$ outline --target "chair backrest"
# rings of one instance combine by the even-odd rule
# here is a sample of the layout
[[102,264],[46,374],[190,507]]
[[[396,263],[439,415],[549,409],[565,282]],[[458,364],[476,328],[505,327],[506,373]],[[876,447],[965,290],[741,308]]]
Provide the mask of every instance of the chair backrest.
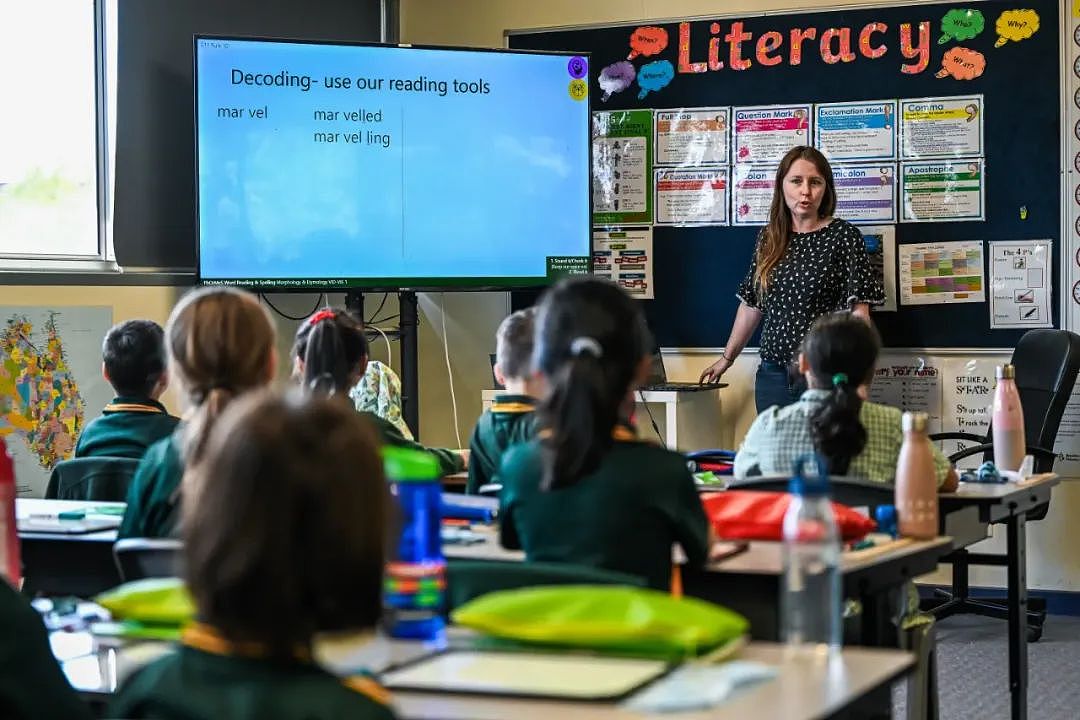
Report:
[[630,574],[567,563],[447,559],[447,611],[452,610],[475,598],[495,591],[547,585],[623,585],[637,587],[647,587],[645,578]]
[[137,459],[118,457],[87,457],[62,461],[53,468],[45,495],[47,499],[75,500],[109,502],[126,500],[128,488],[139,463]]
[[182,550],[182,542],[176,539],[160,538],[126,538],[117,541],[113,548],[114,558],[122,580],[126,582],[145,578],[176,577],[182,574],[181,554]]
[[[833,501],[852,507],[867,507],[872,508],[882,505],[890,505],[895,503],[895,489],[893,485],[873,482],[858,478],[841,476],[830,476],[830,496]],[[772,492],[788,492],[789,477],[763,476],[730,481],[726,487],[730,489]]]
[[[1023,410],[1027,445],[1053,450],[1058,431],[1066,405],[1071,395],[1080,367],[1080,335],[1064,330],[1039,329],[1026,332],[1017,344],[1012,355],[1012,363],[1016,369],[1016,383]],[[1036,456],[1034,472],[1050,472],[1053,467],[1053,458]]]

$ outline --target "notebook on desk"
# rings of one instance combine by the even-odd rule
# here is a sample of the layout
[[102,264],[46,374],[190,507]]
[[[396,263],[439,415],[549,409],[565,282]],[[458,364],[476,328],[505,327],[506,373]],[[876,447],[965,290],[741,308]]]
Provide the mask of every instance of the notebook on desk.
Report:
[[651,357],[650,373],[640,391],[674,391],[689,392],[712,391],[727,387],[727,383],[717,382],[702,383],[694,382],[674,382],[668,380],[660,348],[655,348]]

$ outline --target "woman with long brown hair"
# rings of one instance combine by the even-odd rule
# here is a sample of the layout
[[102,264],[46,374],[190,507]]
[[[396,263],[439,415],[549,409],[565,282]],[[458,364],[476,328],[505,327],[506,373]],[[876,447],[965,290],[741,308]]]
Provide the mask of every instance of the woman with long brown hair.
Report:
[[796,401],[804,388],[800,376],[791,364],[811,324],[822,314],[846,309],[869,320],[870,305],[884,302],[882,281],[874,275],[860,230],[834,215],[836,207],[836,191],[831,167],[820,151],[808,146],[796,146],[783,157],[777,171],[768,224],[759,233],[751,265],[736,293],[740,303],[732,330],[720,359],[704,370],[700,380],[717,380],[728,370],[761,324],[760,362],[755,381],[755,401],[759,412],[775,405],[784,406]]

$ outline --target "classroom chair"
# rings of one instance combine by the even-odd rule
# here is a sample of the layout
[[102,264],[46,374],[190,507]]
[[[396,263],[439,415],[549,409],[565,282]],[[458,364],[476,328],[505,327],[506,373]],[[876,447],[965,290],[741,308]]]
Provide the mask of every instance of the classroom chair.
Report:
[[122,581],[127,582],[145,578],[176,577],[181,574],[181,560],[182,542],[176,539],[160,538],[127,538],[116,541],[113,548],[114,558]]
[[[1065,330],[1039,329],[1026,332],[1015,347],[1011,361],[1016,369],[1016,383],[1023,410],[1027,452],[1034,457],[1034,473],[1052,472],[1056,457],[1053,448],[1066,405],[1070,398],[1080,367],[1080,336]],[[926,602],[926,608],[939,619],[962,613],[969,613],[1005,620],[1009,617],[1005,598],[971,598],[969,594],[969,566],[1006,566],[1007,557],[999,554],[973,553],[959,548],[941,561],[953,565],[951,591],[937,590],[935,598]],[[950,456],[953,463],[965,458],[982,454],[984,461],[993,461],[993,444],[992,427],[984,437],[962,432],[947,432],[930,435],[932,440],[955,439],[974,444]],[[1041,637],[1046,615],[1045,598],[1028,598],[1028,641],[1035,642]],[[1027,513],[1027,520],[1040,520],[1047,515],[1049,502]]]
[[68,460],[60,462],[53,468],[47,487],[45,497],[51,499],[105,502],[121,502],[126,499],[128,487],[139,463],[138,459],[118,457],[88,457]]
[[637,587],[647,587],[644,578],[630,574],[567,563],[447,559],[447,612],[451,611],[477,597],[496,591],[546,585],[623,585]]

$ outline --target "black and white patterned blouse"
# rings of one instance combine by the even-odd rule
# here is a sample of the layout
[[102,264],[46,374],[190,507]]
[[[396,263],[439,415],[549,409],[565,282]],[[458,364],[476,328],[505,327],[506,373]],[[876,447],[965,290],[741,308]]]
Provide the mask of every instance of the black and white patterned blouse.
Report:
[[[884,302],[884,289],[872,266],[860,230],[843,220],[836,218],[824,228],[808,233],[793,233],[786,252],[770,274],[768,291],[762,291],[754,282],[756,267],[756,251],[748,272],[736,293],[739,300],[763,312],[760,354],[761,359],[787,364],[797,355],[799,346],[812,323],[822,314],[850,308],[854,303],[880,304]],[[762,242],[764,232],[763,228],[758,237],[758,245]]]

